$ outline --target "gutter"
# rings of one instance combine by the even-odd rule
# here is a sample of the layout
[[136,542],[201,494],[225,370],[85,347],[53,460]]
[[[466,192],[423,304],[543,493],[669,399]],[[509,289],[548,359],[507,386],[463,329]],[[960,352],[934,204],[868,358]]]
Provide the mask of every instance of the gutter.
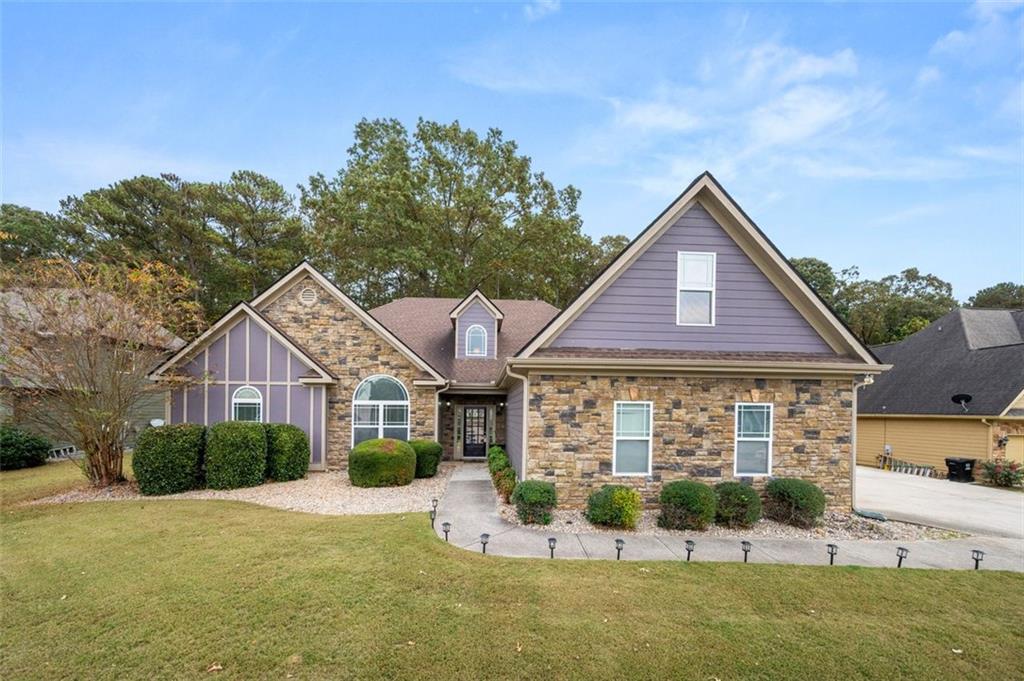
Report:
[[446,380],[443,385],[444,386],[435,392],[435,440],[440,441],[441,431],[441,423],[440,395],[451,387],[450,385],[450,381]]
[[862,380],[854,380],[852,401],[853,405],[852,415],[851,446],[850,462],[851,468],[851,509],[855,515],[877,520],[886,521],[885,515],[877,512],[859,509],[856,502],[856,479],[857,435],[858,397],[858,388],[873,384],[875,378],[871,375],[864,375]]
[[601,369],[634,372],[673,371],[700,374],[721,374],[732,370],[739,374],[771,375],[775,374],[820,376],[824,373],[843,375],[871,375],[887,370],[893,366],[888,364],[869,365],[854,363],[830,362],[784,362],[738,361],[675,360],[669,359],[627,360],[603,358],[547,358],[530,357],[526,358],[510,358],[507,365],[541,369]]
[[526,480],[527,462],[527,455],[529,435],[528,430],[528,419],[529,413],[528,409],[529,399],[529,380],[528,375],[518,374],[511,369],[511,363],[506,363],[504,372],[507,376],[521,380],[523,383],[522,427],[521,442],[521,462],[522,472],[519,480]]

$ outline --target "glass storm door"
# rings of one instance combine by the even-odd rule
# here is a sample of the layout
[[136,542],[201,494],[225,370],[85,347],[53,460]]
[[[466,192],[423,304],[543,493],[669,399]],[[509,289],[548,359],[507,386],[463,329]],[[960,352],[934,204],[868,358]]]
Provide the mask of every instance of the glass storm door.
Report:
[[487,444],[487,407],[464,407],[463,428],[463,458],[482,458],[486,456]]

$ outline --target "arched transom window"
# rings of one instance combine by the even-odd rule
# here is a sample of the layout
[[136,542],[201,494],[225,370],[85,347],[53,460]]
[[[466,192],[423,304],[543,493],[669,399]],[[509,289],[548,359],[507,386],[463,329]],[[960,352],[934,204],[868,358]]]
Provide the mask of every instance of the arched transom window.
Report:
[[378,438],[393,438],[403,440],[409,440],[409,399],[408,392],[400,381],[388,376],[378,375],[366,379],[360,383],[355,392],[353,401],[352,442],[353,446],[364,440]]
[[468,328],[466,332],[465,345],[466,349],[465,352],[466,356],[484,357],[487,356],[487,331],[482,325],[474,324]]
[[232,398],[232,420],[239,421],[262,422],[262,396],[259,390],[251,386],[243,386],[234,391]]

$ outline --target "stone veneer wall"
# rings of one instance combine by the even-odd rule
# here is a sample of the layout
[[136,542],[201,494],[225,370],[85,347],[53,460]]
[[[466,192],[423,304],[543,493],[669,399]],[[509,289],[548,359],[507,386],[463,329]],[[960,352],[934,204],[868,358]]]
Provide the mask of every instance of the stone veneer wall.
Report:
[[[772,475],[779,477],[800,477],[816,483],[825,491],[830,509],[847,509],[852,506],[850,469],[853,389],[851,380],[759,379],[686,377],[566,375],[532,374],[529,385],[529,440],[526,477],[552,481],[556,485],[560,507],[584,508],[588,494],[607,482],[635,486],[649,505],[656,504],[663,483],[681,479],[697,479],[711,484],[733,478],[735,402],[770,402],[774,404]],[[653,401],[652,475],[648,477],[612,476],[614,402],[618,400]],[[760,490],[766,480],[762,477],[749,479]]]
[[[334,373],[340,380],[328,390],[327,436],[327,469],[346,468],[351,442],[352,397],[356,387],[364,379],[377,374],[393,376],[402,382],[410,395],[410,437],[435,439],[435,389],[431,387],[415,387],[412,380],[428,377],[374,330],[367,326],[337,299],[311,278],[305,276],[262,309],[262,313]],[[310,307],[299,301],[299,293],[306,288],[313,288],[317,293],[317,301]]]
[[1015,420],[1013,421],[993,421],[991,430],[992,434],[991,452],[993,457],[1002,457],[1006,455],[1006,448],[999,448],[999,439],[1004,436],[1015,435],[1024,435],[1024,420]]

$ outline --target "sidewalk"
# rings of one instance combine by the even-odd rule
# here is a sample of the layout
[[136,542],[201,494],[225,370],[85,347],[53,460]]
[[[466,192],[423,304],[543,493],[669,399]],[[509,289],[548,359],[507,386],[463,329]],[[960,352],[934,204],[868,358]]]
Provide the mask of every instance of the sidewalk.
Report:
[[[616,559],[615,535],[558,533],[513,525],[500,518],[496,510],[494,492],[485,465],[465,464],[456,470],[437,509],[436,530],[440,537],[443,522],[451,522],[450,542],[467,550],[480,551],[480,534],[491,534],[486,553],[500,556],[549,558],[548,536],[557,538],[556,559]],[[876,567],[896,567],[896,547],[902,545],[910,550],[902,565],[909,568],[972,569],[971,549],[986,551],[981,569],[1024,572],[1024,541],[1000,537],[971,537],[957,540],[932,540],[908,542],[855,540],[834,541],[840,548],[834,564]],[[827,540],[755,539],[748,558],[751,563],[828,565]],[[685,560],[684,536],[639,536],[624,530],[621,536],[625,541],[622,560]],[[743,562],[739,538],[704,538],[694,532],[695,549],[690,560]]]

